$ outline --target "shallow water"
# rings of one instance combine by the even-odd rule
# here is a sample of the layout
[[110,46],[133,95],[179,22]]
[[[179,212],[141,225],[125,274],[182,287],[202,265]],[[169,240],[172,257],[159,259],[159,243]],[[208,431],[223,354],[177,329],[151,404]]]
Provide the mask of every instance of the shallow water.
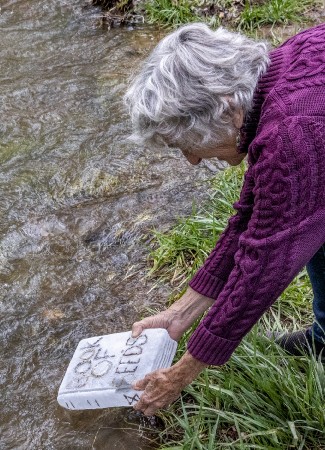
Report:
[[153,448],[143,427],[146,423],[130,410],[120,409],[74,412],[65,411],[55,402],[58,388],[68,363],[79,340],[88,336],[124,331],[150,307],[162,307],[170,292],[166,285],[152,291],[152,282],[145,279],[148,249],[144,235],[154,228],[162,229],[171,225],[177,217],[191,211],[193,199],[199,202],[206,197],[205,181],[215,166],[192,167],[174,150],[153,151],[135,145],[126,140],[131,128],[120,102],[130,75],[162,36],[157,30],[145,27],[106,30],[100,26],[100,10],[84,9],[82,0],[2,0],[0,12],[0,137],[0,275],[1,287],[0,308],[1,364],[0,369],[1,401],[1,449],[72,449]]

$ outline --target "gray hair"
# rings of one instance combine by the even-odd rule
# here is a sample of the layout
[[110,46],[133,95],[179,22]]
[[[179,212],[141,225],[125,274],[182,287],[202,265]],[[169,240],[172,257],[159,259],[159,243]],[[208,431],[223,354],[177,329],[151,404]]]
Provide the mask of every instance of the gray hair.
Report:
[[134,131],[132,137],[137,142],[147,144],[167,143],[194,148],[222,143],[226,137],[234,134],[234,126],[232,120],[234,110],[242,109],[245,115],[250,111],[254,92],[258,79],[266,70],[269,63],[268,46],[265,42],[253,40],[241,34],[230,32],[222,28],[212,31],[206,24],[194,23],[180,28],[163,38],[148,58],[140,72],[127,91],[124,100],[129,109]]

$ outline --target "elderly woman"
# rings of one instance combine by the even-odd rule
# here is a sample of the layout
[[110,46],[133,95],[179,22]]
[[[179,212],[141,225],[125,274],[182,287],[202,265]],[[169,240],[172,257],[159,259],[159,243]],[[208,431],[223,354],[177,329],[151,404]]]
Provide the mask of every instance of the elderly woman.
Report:
[[176,399],[183,387],[190,383],[206,365],[223,365],[247,333],[306,264],[314,292],[315,323],[308,329],[275,338],[277,342],[291,354],[307,353],[310,347],[319,356],[324,348],[325,336],[325,172],[325,24],[300,33],[270,53],[266,44],[222,29],[212,31],[204,24],[192,24],[183,27],[164,38],[154,50],[126,94],[136,138],[143,143],[178,147],[191,164],[197,164],[204,158],[218,158],[236,166],[248,154],[248,167],[239,201],[234,206],[236,212],[203,266],[191,281],[185,295],[167,310],[133,324],[133,336],[139,335],[145,328],[160,327],[167,329],[173,339],[178,340],[182,335],[204,311],[210,309],[189,340],[187,351],[174,366],[151,373],[133,386],[144,392],[135,408],[149,415]]

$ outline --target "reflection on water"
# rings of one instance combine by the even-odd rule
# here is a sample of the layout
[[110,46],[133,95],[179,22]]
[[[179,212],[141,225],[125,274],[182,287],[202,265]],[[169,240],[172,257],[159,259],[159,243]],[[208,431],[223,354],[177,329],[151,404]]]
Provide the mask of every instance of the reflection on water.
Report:
[[145,279],[147,247],[143,237],[149,229],[168,227],[177,216],[191,211],[193,196],[198,200],[205,197],[204,186],[198,184],[212,173],[204,167],[192,168],[174,151],[145,149],[128,142],[129,124],[120,102],[129,76],[162,35],[150,28],[104,30],[97,26],[100,11],[83,8],[82,0],[2,0],[0,12],[0,107],[1,111],[0,130],[0,272],[1,290],[0,311],[1,361],[0,372],[1,394],[1,449],[74,449],[151,448],[139,418],[126,409],[74,412],[63,410],[56,402],[57,391],[68,363],[79,340],[88,336],[125,331],[148,307],[160,307],[168,296],[168,288],[163,286],[149,293],[151,283]]

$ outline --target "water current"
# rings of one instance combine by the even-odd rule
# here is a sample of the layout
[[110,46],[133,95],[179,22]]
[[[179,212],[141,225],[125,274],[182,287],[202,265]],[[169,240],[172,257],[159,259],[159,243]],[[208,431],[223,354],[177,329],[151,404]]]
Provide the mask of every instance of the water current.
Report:
[[164,229],[191,210],[193,201],[199,202],[207,197],[204,183],[214,166],[191,167],[176,150],[155,150],[134,145],[126,139],[130,133],[130,125],[121,100],[130,76],[162,36],[159,30],[144,26],[106,29],[100,25],[100,10],[84,7],[83,0],[1,0],[0,5],[0,165],[0,329],[1,449],[35,450],[40,449],[151,449],[141,420],[128,408],[73,412],[62,409],[56,402],[57,390],[78,341],[85,337],[129,330],[134,321],[146,313],[146,307],[161,308],[171,291],[165,285],[151,291],[153,282],[146,279],[148,247],[144,236],[153,228]]

